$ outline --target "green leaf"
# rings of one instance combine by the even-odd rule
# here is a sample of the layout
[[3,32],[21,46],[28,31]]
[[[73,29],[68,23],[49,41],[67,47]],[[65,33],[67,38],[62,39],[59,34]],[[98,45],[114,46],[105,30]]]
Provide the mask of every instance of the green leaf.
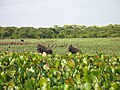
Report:
[[75,65],[75,64],[73,60],[69,60],[67,63],[69,67],[73,67],[74,69]]
[[0,85],[4,85],[4,83],[0,78]]
[[120,66],[115,68],[115,73],[119,74],[120,76]]
[[92,87],[91,83],[87,82],[83,84],[82,90],[90,90]]
[[111,83],[111,89],[118,90],[120,89],[120,82],[115,82]]
[[105,70],[107,73],[112,73],[112,69],[108,66],[107,67],[106,65]]
[[97,84],[96,82],[95,86],[95,90],[102,90],[98,82]]
[[7,70],[7,74],[10,76],[14,76],[15,72],[14,70]]
[[64,59],[62,59],[61,63],[62,67],[66,66],[67,64],[66,60]]
[[40,86],[42,87],[46,85],[47,85],[47,79],[43,77],[41,77],[39,81]]
[[69,90],[69,85],[67,84],[64,85],[64,90]]
[[82,61],[84,62],[82,63],[88,64],[87,58],[85,56]]

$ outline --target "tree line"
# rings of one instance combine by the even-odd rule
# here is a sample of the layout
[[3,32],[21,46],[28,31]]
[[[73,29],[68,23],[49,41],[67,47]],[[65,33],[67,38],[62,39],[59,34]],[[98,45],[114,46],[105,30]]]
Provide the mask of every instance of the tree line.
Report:
[[4,27],[0,26],[0,38],[3,39],[12,38],[10,39],[26,38],[33,38],[37,39],[44,38],[98,38],[115,37],[120,37],[120,24],[108,24],[110,25],[102,26],[94,26],[96,25],[92,26],[78,25],[67,25],[61,26],[55,25],[52,27],[44,28],[46,27],[33,28],[35,27]]

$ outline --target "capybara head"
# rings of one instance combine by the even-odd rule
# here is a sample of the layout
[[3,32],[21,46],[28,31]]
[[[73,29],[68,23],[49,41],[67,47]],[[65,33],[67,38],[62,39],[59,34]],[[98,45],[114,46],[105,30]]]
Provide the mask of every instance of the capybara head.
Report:
[[75,48],[71,45],[68,47],[68,52],[72,52],[70,53],[74,54],[76,53],[79,52],[79,49]]

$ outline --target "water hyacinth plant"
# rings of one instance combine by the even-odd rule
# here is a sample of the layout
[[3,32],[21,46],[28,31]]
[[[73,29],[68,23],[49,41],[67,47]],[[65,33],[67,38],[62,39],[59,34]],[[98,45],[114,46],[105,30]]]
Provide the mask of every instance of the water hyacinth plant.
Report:
[[28,90],[74,90],[92,90],[90,89],[97,90],[119,90],[120,86],[120,56],[114,55],[108,55],[99,53],[97,54],[70,54],[72,53],[66,54],[59,54],[61,55],[55,54],[49,55],[45,54],[41,54],[29,52],[20,53],[12,52],[11,53],[5,52],[1,52],[0,55],[0,89],[8,89],[15,90],[13,89],[19,90],[23,89]]

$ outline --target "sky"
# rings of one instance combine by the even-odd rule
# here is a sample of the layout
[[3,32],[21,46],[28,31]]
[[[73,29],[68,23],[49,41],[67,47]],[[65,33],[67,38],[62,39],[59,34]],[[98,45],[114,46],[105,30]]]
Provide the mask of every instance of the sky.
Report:
[[55,25],[59,25],[60,26],[72,24],[81,25],[91,26],[95,25],[100,26],[111,24],[120,24],[120,0],[0,0],[0,26],[15,26],[19,27],[23,26],[42,27],[50,27]]

